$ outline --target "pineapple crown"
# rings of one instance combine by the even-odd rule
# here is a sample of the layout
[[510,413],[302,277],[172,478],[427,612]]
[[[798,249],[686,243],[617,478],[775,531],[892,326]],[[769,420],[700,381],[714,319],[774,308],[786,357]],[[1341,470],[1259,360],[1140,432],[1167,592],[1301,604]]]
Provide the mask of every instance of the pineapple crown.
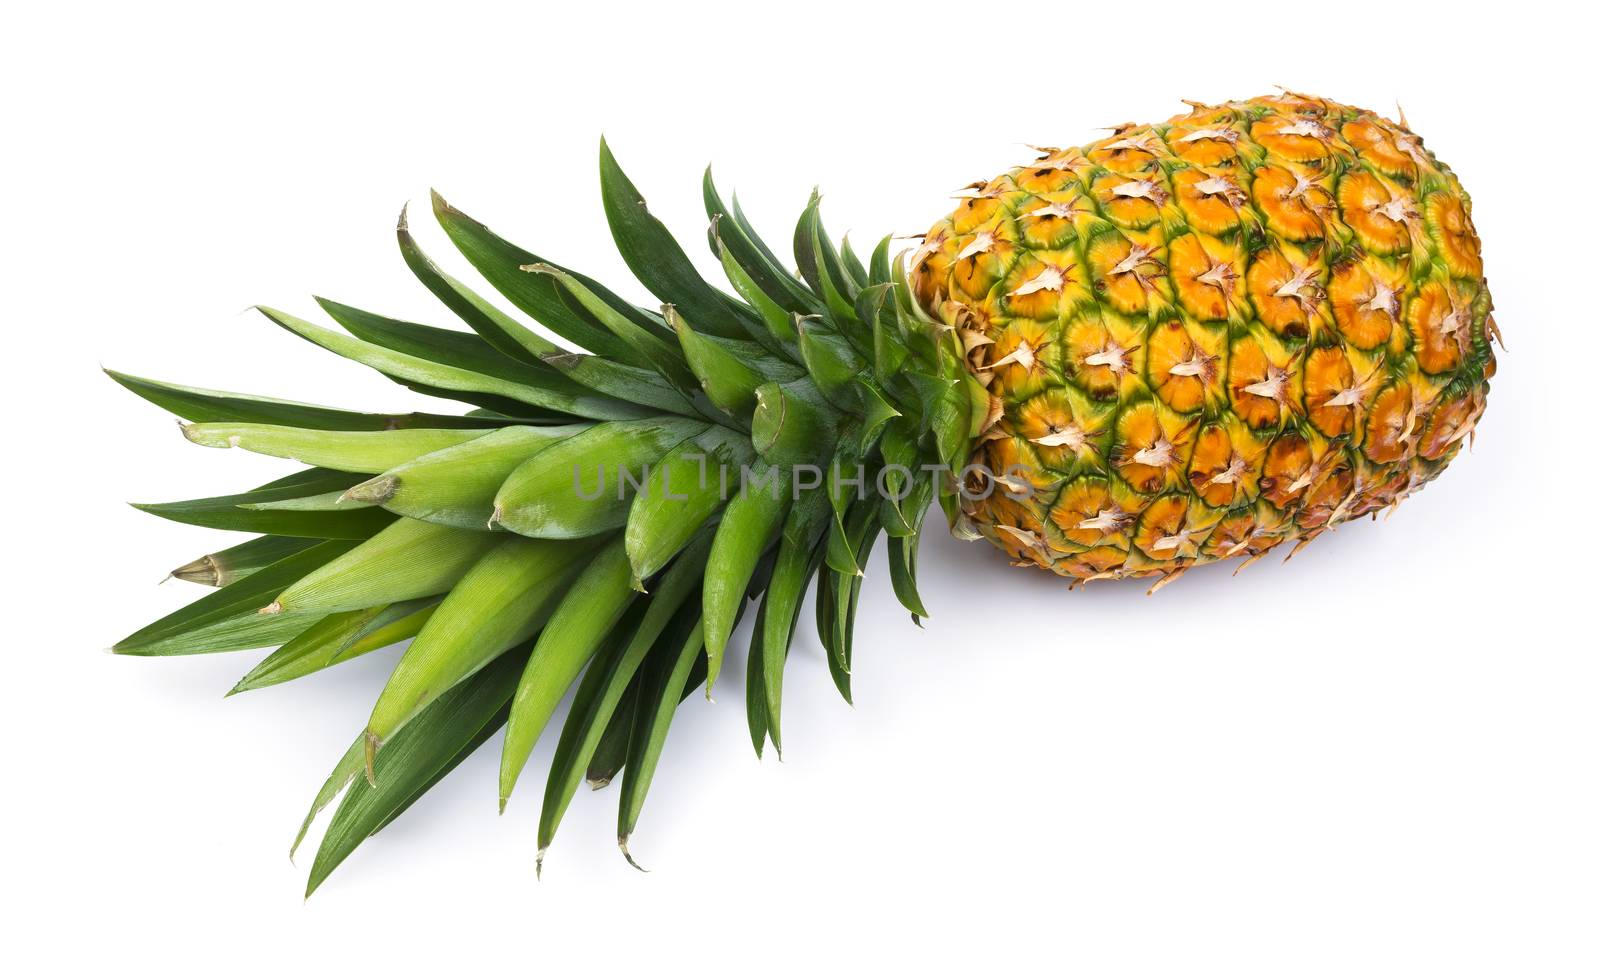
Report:
[[[414,275],[471,329],[470,333],[399,321],[321,298],[317,302],[346,335],[265,306],[258,309],[279,326],[416,391],[470,404],[467,414],[368,414],[186,387],[108,371],[123,386],[184,419],[190,441],[298,460],[311,468],[242,494],[140,507],[170,520],[261,535],[173,571],[218,591],[118,642],[117,653],[164,655],[278,646],[233,691],[278,684],[401,640],[412,640],[362,731],[317,797],[306,824],[357,776],[322,843],[307,891],[495,730],[507,724],[500,785],[501,808],[568,686],[580,684],[548,778],[539,835],[541,858],[580,779],[602,784],[627,765],[618,830],[624,853],[676,703],[702,678],[709,696],[747,600],[760,600],[749,656],[748,720],[754,747],[779,746],[783,666],[803,598],[817,578],[816,624],[837,689],[849,699],[853,618],[868,551],[886,534],[893,591],[915,619],[927,615],[916,589],[916,551],[925,510],[936,496],[959,524],[959,472],[991,408],[952,328],[921,310],[885,237],[865,260],[826,235],[815,192],[794,229],[792,273],[754,230],[736,203],[726,207],[707,171],[702,185],[710,246],[737,297],[706,282],[601,142],[600,167],[604,208],[619,253],[661,307],[635,306],[592,279],[514,245],[433,195],[433,212],[449,238],[485,280],[540,327],[514,318],[444,271],[416,244],[403,211],[396,230],[403,259]],[[572,351],[543,336],[546,330],[583,349]]]

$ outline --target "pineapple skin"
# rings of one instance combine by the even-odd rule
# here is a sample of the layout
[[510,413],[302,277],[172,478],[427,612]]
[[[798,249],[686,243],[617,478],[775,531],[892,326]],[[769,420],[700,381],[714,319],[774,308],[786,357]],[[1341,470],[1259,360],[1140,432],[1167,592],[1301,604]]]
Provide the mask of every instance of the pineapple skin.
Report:
[[954,211],[928,231],[909,276],[920,306],[958,334],[967,368],[990,397],[962,482],[961,520],[1022,565],[1036,565],[1077,580],[1160,575],[1157,587],[1193,566],[1237,556],[1252,561],[1287,542],[1298,548],[1340,522],[1391,507],[1442,472],[1480,421],[1494,368],[1491,339],[1498,340],[1469,198],[1455,177],[1403,123],[1323,99],[1286,93],[1192,110],[1158,125],[1125,125],[1081,149],[1042,148],[1036,161],[972,186]]

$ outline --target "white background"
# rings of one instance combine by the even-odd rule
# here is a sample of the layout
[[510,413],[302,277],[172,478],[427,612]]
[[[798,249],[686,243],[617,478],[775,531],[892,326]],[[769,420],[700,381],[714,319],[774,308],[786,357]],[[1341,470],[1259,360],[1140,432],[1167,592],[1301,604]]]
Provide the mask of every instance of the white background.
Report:
[[[1161,4],[936,4],[764,6],[373,4],[39,4],[7,12],[1,59],[5,431],[4,710],[6,827],[0,935],[168,950],[573,949],[765,950],[1046,946],[1086,951],[1595,951],[1600,945],[1599,649],[1593,619],[1596,340],[1592,67],[1581,6],[1377,4]],[[1010,568],[987,548],[931,534],[922,554],[928,629],[909,624],[875,559],[858,623],[854,709],[836,699],[809,630],[789,667],[784,764],[752,758],[743,722],[741,666],[732,666],[715,704],[683,707],[634,844],[650,875],[627,868],[612,843],[616,792],[580,793],[536,883],[534,785],[496,818],[493,743],[349,861],[308,904],[284,851],[308,799],[365,715],[395,655],[382,652],[307,681],[223,701],[222,694],[259,655],[164,660],[114,658],[103,647],[203,591],[159,578],[225,535],[161,522],[123,505],[240,490],[285,471],[279,462],[185,445],[169,418],[99,376],[98,364],[161,378],[381,411],[424,405],[424,400],[282,333],[243,307],[266,301],[311,318],[313,292],[412,320],[454,323],[407,274],[392,243],[394,214],[431,187],[517,241],[644,297],[608,244],[594,164],[602,130],[656,211],[706,266],[697,178],[707,160],[779,245],[815,183],[834,233],[917,232],[948,210],[953,189],[1030,156],[1021,142],[1081,143],[1117,121],[1164,119],[1186,98],[1215,101],[1269,92],[1275,83],[1406,116],[1472,192],[1499,321],[1509,341],[1475,450],[1391,519],[1329,534],[1288,564],[1196,571],[1150,600],[1136,583],[1069,593],[1058,580]],[[418,236],[458,273],[466,270],[425,213]]]

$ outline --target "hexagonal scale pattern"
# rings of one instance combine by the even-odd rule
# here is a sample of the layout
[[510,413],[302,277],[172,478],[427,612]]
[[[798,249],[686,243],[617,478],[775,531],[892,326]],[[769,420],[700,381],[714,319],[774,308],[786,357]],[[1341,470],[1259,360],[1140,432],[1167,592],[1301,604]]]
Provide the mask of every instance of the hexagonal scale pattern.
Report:
[[1405,125],[1329,101],[1286,93],[1193,110],[1157,125],[1125,125],[1083,148],[1041,148],[1038,160],[968,188],[954,212],[931,229],[912,263],[912,286],[923,308],[956,329],[991,403],[971,461],[1009,479],[971,478],[964,510],[976,529],[1014,558],[1080,580],[1180,573],[1194,565],[1236,556],[1253,559],[1290,540],[1304,543],[1334,524],[1391,506],[1440,473],[1474,428],[1485,406],[1496,335],[1469,199],[1455,177]]

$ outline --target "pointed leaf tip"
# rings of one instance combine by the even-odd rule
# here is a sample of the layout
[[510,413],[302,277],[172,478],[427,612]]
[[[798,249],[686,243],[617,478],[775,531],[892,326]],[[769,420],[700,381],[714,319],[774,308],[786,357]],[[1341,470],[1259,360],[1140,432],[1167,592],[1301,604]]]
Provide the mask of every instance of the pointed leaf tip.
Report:
[[641,873],[650,873],[644,868],[634,859],[629,850],[628,843],[629,840],[627,836],[622,836],[618,838],[618,846],[629,865]]
[[343,493],[339,499],[343,501],[353,501],[377,504],[383,504],[395,496],[399,488],[400,478],[392,475],[382,475],[356,485]]

